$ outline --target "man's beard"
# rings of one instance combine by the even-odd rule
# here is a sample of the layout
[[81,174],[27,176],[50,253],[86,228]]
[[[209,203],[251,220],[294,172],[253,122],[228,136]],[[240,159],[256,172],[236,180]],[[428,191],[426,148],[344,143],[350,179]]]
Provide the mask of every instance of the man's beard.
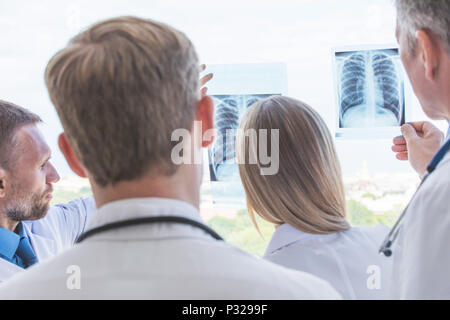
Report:
[[51,192],[52,188],[51,187],[45,191],[44,194],[33,194],[31,197],[27,196],[19,198],[16,193],[14,196],[15,198],[8,204],[6,208],[6,212],[7,216],[10,220],[19,222],[25,220],[37,220],[43,218],[46,214],[49,209],[49,203],[46,201],[44,201],[46,196]]

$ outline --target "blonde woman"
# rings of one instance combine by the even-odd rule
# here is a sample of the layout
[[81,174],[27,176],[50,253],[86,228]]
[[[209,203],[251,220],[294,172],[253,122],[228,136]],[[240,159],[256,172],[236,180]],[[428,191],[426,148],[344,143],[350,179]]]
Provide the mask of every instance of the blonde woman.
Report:
[[[390,273],[390,260],[378,253],[378,249],[388,230],[386,226],[366,227],[351,227],[346,218],[346,201],[340,166],[331,135],[322,118],[307,104],[291,98],[279,96],[273,96],[256,103],[248,109],[241,122],[237,137],[237,157],[241,179],[245,190],[249,214],[257,229],[255,214],[274,225],[276,229],[264,255],[265,259],[287,267],[311,273],[326,280],[332,285],[347,299],[385,299]],[[257,141],[260,136],[262,140],[271,141],[264,135],[255,135],[250,132],[259,132],[265,128],[269,138],[273,129],[279,129],[279,168],[276,174],[261,174],[264,166],[258,157],[263,141]],[[272,147],[272,151],[276,152],[276,148]]]

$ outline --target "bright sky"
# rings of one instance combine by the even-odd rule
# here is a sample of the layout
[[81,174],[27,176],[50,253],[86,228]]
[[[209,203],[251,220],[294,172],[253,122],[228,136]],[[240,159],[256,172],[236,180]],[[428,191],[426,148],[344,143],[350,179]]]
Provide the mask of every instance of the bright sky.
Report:
[[[333,88],[331,48],[335,46],[362,44],[377,44],[394,43],[395,11],[391,0],[316,0],[278,1],[247,0],[209,1],[197,0],[181,1],[177,0],[127,1],[108,0],[96,1],[89,0],[59,1],[54,0],[34,1],[17,0],[0,2],[0,38],[2,42],[0,49],[0,98],[11,101],[28,108],[40,115],[46,123],[42,129],[53,151],[54,163],[63,177],[70,172],[57,147],[56,138],[62,130],[55,112],[48,98],[43,79],[44,69],[51,56],[66,44],[69,39],[80,30],[101,19],[122,15],[134,15],[151,18],[165,22],[185,32],[193,41],[203,62],[208,64],[229,63],[283,62],[287,64],[288,94],[308,103],[322,115],[330,128],[334,131],[334,116],[335,104]],[[361,168],[362,163],[365,159],[371,172],[410,172],[408,164],[396,161],[391,151],[389,140],[337,141],[341,162],[345,174],[351,174]],[[415,101],[412,107],[413,119],[425,119],[418,105]],[[439,123],[442,130],[446,130],[445,124]]]

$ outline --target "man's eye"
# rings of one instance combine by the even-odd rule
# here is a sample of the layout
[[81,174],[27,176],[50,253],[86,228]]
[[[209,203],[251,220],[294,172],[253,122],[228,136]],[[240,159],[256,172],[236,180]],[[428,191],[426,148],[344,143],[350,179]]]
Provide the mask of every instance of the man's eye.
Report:
[[44,163],[41,167],[42,170],[47,164],[48,163]]

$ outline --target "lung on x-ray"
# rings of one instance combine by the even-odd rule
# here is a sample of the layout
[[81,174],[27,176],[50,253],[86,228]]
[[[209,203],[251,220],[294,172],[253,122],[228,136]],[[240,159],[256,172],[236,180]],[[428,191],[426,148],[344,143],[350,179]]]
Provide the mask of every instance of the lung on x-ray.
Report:
[[241,118],[247,109],[256,102],[261,99],[271,96],[271,94],[246,94],[242,95],[212,95],[214,103],[215,111],[214,120],[216,129],[218,134],[212,147],[209,152],[209,161],[210,177],[211,181],[221,181],[235,179],[239,179],[237,167],[235,161],[235,135]]
[[237,130],[242,117],[249,107],[258,101],[273,95],[287,95],[287,69],[285,63],[252,63],[250,64],[225,64],[207,65],[206,73],[214,73],[214,78],[207,84],[209,96],[213,99],[214,109],[215,139],[207,151],[203,154],[205,169],[209,174],[204,176],[210,178],[211,196],[212,202],[221,206],[240,208],[245,207],[245,193],[239,175],[239,170],[236,161],[235,146]]
[[398,127],[405,123],[405,99],[403,74],[397,48],[387,48],[385,49],[359,50],[335,52],[335,73],[337,97],[337,112],[338,116],[337,127],[337,133],[341,133],[350,128],[374,129]]

